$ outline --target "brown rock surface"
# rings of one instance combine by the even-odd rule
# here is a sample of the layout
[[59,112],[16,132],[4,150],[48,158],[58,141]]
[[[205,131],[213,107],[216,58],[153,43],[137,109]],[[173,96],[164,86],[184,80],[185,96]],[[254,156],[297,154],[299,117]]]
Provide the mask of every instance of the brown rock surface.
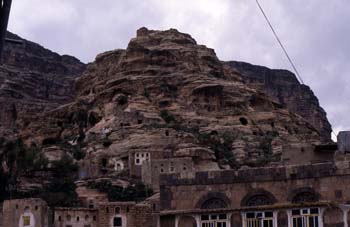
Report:
[[[317,130],[302,117],[283,108],[259,89],[255,89],[245,84],[241,74],[230,66],[221,62],[213,50],[197,43],[193,38],[174,29],[163,31],[153,31],[142,27],[137,33],[137,37],[131,40],[126,50],[115,50],[98,55],[96,59],[76,82],[76,101],[50,111],[40,122],[31,122],[22,133],[24,139],[46,147],[55,146],[67,151],[77,146],[88,154],[84,159],[97,167],[102,157],[126,159],[126,167],[133,167],[133,153],[138,152],[150,152],[152,160],[175,157],[192,157],[197,168],[201,170],[201,165],[212,166],[207,163],[212,163],[222,168],[236,168],[242,165],[261,165],[280,160],[283,145],[294,143],[319,143],[321,138]],[[106,162],[106,168],[112,163]]]
[[9,32],[6,37],[13,41],[5,42],[4,57],[4,64],[0,65],[0,137],[10,138],[14,136],[34,119],[40,119],[41,114],[48,110],[58,107],[58,106],[72,101],[74,97],[74,79],[85,69],[85,65],[75,58],[70,56],[65,55],[61,56],[46,49],[39,45],[21,38]]
[[325,112],[322,107],[320,107],[318,100],[311,89],[306,85],[299,83],[295,75],[289,71],[285,70],[277,70],[271,69],[261,66],[252,65],[248,63],[231,61],[225,63],[242,74],[242,78],[247,84],[249,86],[259,87],[275,101],[281,104],[285,108],[292,112],[300,115],[305,119],[319,131],[324,142],[329,142],[331,139],[331,135],[332,129]]

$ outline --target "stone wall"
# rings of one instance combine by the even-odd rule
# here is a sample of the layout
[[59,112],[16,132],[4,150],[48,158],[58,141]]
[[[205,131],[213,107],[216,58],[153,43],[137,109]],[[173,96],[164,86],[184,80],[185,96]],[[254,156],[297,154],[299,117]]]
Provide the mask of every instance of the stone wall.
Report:
[[136,157],[135,157],[137,153],[145,153],[143,154],[149,153],[149,161],[153,162],[152,161],[165,158],[165,155],[163,149],[156,149],[152,150],[144,149],[138,149],[129,152],[129,162],[128,164],[130,172],[130,176],[132,176],[140,178],[142,177],[142,163],[138,165],[135,162]]
[[349,161],[335,164],[331,163],[327,163],[301,166],[289,166],[265,168],[259,168],[235,171],[231,170],[206,172],[197,172],[193,178],[182,178],[179,174],[161,175],[161,210],[184,210],[196,208],[198,202],[208,195],[209,192],[217,192],[225,195],[230,201],[229,208],[240,208],[242,199],[248,195],[261,190],[269,192],[275,198],[278,203],[290,203],[292,194],[299,189],[307,188],[311,188],[320,195],[320,200],[328,200],[340,203],[350,201],[350,193],[349,189],[350,181],[350,176]]
[[329,162],[333,160],[333,155],[334,157],[335,150],[325,148],[321,151],[318,151],[315,145],[298,143],[294,144],[291,144],[293,143],[283,146],[282,159],[283,164],[288,165],[294,165],[309,164],[325,162],[329,161]]
[[[8,200],[4,201],[3,208],[3,214],[4,212],[3,221],[3,226],[10,227],[46,227],[49,225],[49,221],[50,211],[45,201],[38,199],[33,198],[29,199],[13,200]],[[24,220],[28,221],[29,225],[25,225]]]
[[108,197],[106,193],[99,192],[97,189],[92,189],[85,186],[81,186],[76,188],[76,192],[82,205],[87,208],[93,209],[98,207],[98,203],[101,202],[108,202]]
[[69,226],[76,227],[98,227],[98,210],[94,209],[78,208],[56,208],[54,212],[55,222],[55,227],[65,227]]

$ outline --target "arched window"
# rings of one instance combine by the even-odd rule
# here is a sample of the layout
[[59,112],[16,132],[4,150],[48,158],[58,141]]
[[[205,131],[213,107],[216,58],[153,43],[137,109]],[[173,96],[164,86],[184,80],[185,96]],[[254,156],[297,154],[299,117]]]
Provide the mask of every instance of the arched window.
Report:
[[255,195],[251,197],[246,201],[245,205],[248,206],[255,206],[272,205],[274,202],[266,195],[261,194],[259,195]]
[[316,202],[319,200],[319,196],[315,191],[314,189],[310,188],[300,188],[295,190],[290,194],[289,199],[292,203],[305,203]]
[[213,209],[226,208],[227,206],[226,202],[223,200],[219,198],[212,198],[207,200],[202,204],[201,209]]
[[263,189],[257,189],[249,193],[243,198],[241,202],[241,206],[246,207],[264,206],[269,205],[276,203],[276,200],[274,196],[269,192]]
[[303,192],[301,192],[295,195],[292,200],[292,203],[300,203],[313,202],[317,202],[318,200],[318,196],[311,192],[307,191]]

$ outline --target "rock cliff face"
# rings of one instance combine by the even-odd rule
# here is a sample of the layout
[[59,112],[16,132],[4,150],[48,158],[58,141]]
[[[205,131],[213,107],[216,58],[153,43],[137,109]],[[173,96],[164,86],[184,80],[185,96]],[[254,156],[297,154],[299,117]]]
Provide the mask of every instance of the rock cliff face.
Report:
[[237,168],[243,165],[256,166],[280,161],[284,145],[288,144],[319,143],[321,139],[317,130],[306,120],[282,107],[263,92],[244,83],[245,78],[231,66],[222,63],[216,56],[215,51],[199,44],[188,35],[173,29],[165,31],[154,31],[143,28],[137,31],[137,37],[131,40],[126,50],[115,50],[98,55],[96,59],[76,82],[76,100],[51,111],[39,122],[30,122],[20,136],[42,148],[51,159],[56,159],[55,155],[79,149],[86,153],[84,160],[89,162],[91,166],[102,166],[104,175],[114,168],[113,162],[120,160],[129,171],[134,164],[135,153],[148,153],[152,159],[192,157],[196,169]]
[[241,73],[243,81],[249,86],[259,87],[272,98],[275,102],[280,103],[283,107],[288,109],[288,110],[301,116],[317,129],[319,132],[323,141],[327,142],[331,140],[331,135],[332,129],[325,112],[320,106],[317,98],[312,91],[307,85],[300,84],[294,74],[286,70],[275,70],[260,66],[252,65],[248,63],[231,61],[225,63]]
[[85,65],[75,58],[70,56],[61,56],[46,49],[39,45],[21,38],[9,32],[6,37],[10,40],[5,43],[4,58],[4,64],[0,65],[0,137],[10,138],[15,136],[34,119],[40,119],[40,116],[46,111],[57,107],[60,105],[73,101],[74,95],[74,79],[84,71]]

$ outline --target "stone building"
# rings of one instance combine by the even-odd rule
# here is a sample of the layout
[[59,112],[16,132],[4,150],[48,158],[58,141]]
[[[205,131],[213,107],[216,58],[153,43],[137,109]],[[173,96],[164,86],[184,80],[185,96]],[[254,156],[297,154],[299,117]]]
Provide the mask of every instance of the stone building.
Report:
[[[127,168],[144,182],[152,187],[156,193],[141,203],[131,202],[109,202],[107,195],[96,190],[86,187],[87,182],[83,181],[75,182],[79,186],[77,192],[84,207],[76,208],[54,208],[53,216],[45,201],[38,199],[7,200],[3,204],[3,209],[0,215],[2,227],[180,227],[348,227],[350,223],[350,157],[346,139],[348,135],[343,134],[338,140],[341,145],[339,150],[337,144],[332,143],[321,145],[292,145],[288,147],[291,151],[284,156],[286,162],[276,163],[268,167],[252,168],[244,167],[238,170],[212,170],[204,171],[196,166],[193,158],[185,157],[162,156],[158,151],[148,151],[131,152],[128,158],[129,164]],[[295,165],[285,164],[294,162],[291,153],[302,152],[298,158],[302,164]]]
[[347,226],[350,222],[350,187],[350,162],[345,160],[341,162],[316,164],[312,165],[284,166],[265,168],[255,168],[237,171],[231,170],[204,172],[197,172],[192,178],[183,178],[178,174],[173,174],[161,176],[160,187],[160,222],[162,227],[191,227],[195,226],[210,227],[258,227],[326,227]]
[[183,175],[186,174],[191,174],[194,172],[194,168],[192,158],[171,158],[169,159],[162,159],[154,160],[151,162],[145,162],[142,166],[142,181],[153,189],[153,191],[159,191],[159,177],[161,174],[180,173]]
[[8,200],[4,201],[3,206],[3,227],[49,227],[49,220],[52,215],[50,210],[47,205],[45,201],[35,198],[28,199],[24,199]]
[[80,208],[55,208],[54,213],[54,226],[57,227],[98,227],[98,210],[96,209]]
[[152,209],[150,205],[146,204],[137,204],[134,202],[110,202],[106,203],[99,203],[99,222],[98,226],[101,227],[151,227],[156,226],[156,221],[152,214]]

